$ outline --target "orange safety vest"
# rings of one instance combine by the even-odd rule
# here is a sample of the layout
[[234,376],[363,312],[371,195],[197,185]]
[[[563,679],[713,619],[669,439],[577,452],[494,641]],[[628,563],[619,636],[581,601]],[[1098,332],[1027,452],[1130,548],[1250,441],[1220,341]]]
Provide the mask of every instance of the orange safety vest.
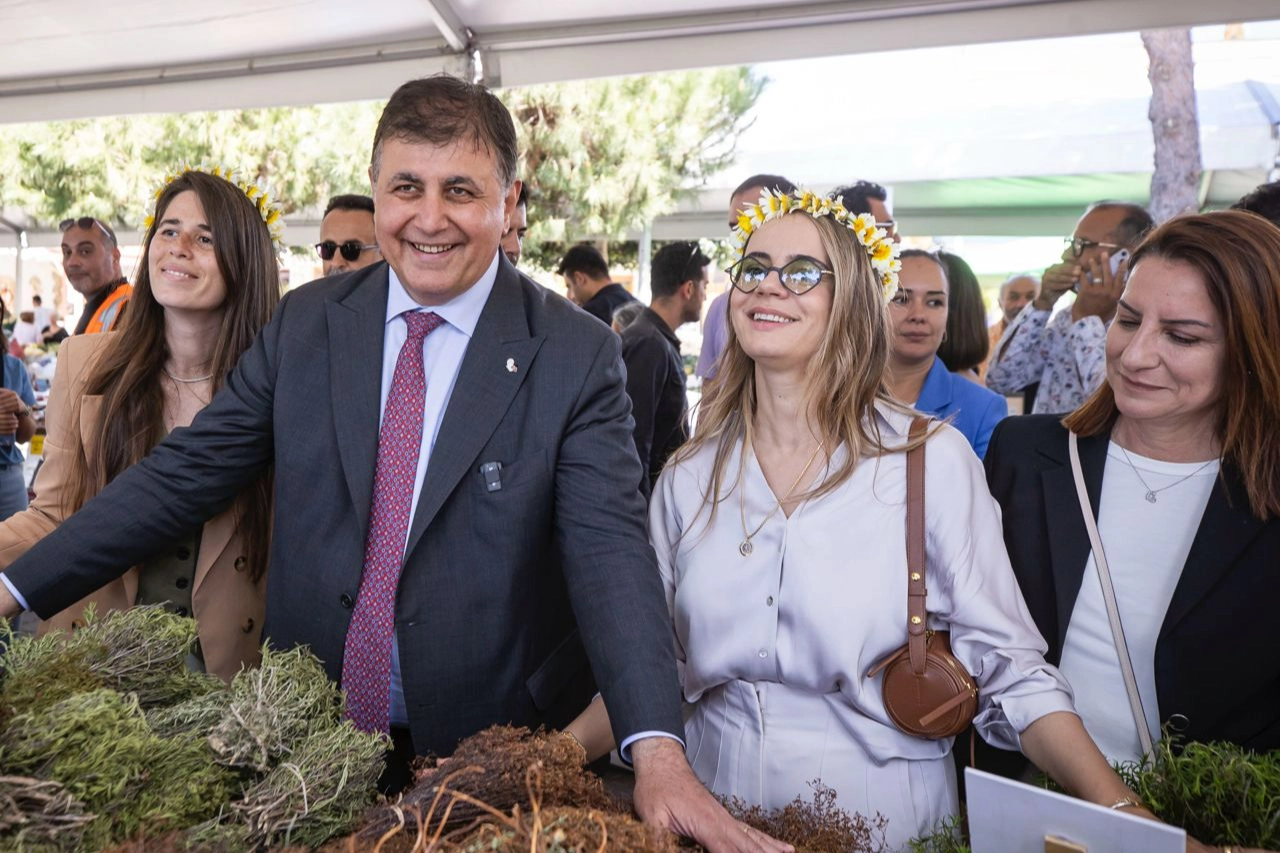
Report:
[[103,303],[99,306],[85,328],[84,334],[91,334],[114,330],[121,318],[122,310],[132,294],[133,286],[127,283],[122,283],[116,287]]

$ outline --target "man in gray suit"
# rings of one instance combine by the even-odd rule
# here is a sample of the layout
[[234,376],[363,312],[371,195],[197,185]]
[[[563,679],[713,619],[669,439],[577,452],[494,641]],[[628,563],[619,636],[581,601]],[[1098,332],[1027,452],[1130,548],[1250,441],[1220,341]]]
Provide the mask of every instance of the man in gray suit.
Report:
[[265,632],[275,646],[309,645],[348,692],[351,719],[366,729],[406,731],[418,753],[449,754],[459,739],[493,723],[562,726],[591,699],[592,672],[610,712],[615,739],[636,761],[636,808],[643,818],[696,838],[715,852],[772,853],[783,847],[733,822],[691,774],[678,739],[683,734],[670,625],[650,545],[616,334],[518,273],[498,249],[519,195],[513,120],[492,93],[450,77],[407,82],[389,100],[375,136],[371,168],[377,240],[386,263],[309,284],[285,296],[269,324],[207,408],[8,569],[0,593],[0,616],[17,612],[14,592],[45,617],[88,594],[216,512],[274,462],[276,505]]

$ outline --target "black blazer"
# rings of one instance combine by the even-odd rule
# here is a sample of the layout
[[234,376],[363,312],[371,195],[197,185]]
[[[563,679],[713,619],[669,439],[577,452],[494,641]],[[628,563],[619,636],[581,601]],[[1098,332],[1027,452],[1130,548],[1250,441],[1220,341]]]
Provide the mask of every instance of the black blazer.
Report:
[[[1273,621],[1280,610],[1280,521],[1263,522],[1251,514],[1240,473],[1225,466],[1209,500],[1157,640],[1155,656],[1156,685],[1161,719],[1175,724],[1189,741],[1229,741],[1260,752],[1280,749],[1280,661]],[[1058,416],[1035,415],[1006,419],[995,429],[985,461],[989,485],[1003,512],[1004,538],[1028,607],[1049,647],[1047,659],[1055,665],[1060,662],[1063,644],[1091,549],[1076,495],[1068,453],[1068,433]],[[1095,513],[1100,511],[1100,498],[1109,434],[1079,439],[1081,465]],[[1122,684],[1116,685],[1115,702],[1128,703]]]
[[[413,741],[419,752],[451,753],[458,739],[494,723],[563,725],[591,699],[593,669],[619,738],[651,729],[683,735],[671,629],[646,523],[618,338],[609,328],[523,276],[502,257],[496,281],[467,349],[437,438],[412,524],[397,598],[396,629]],[[334,680],[340,679],[345,637],[359,587],[376,460],[388,268],[384,262],[350,274],[314,282],[289,293],[222,389],[189,428],[174,433],[7,571],[37,613],[47,616],[104,584],[112,574],[226,506],[269,460],[275,461],[275,520],[268,584],[265,632],[275,646],[310,645]],[[489,491],[480,465],[501,462],[501,489]]]

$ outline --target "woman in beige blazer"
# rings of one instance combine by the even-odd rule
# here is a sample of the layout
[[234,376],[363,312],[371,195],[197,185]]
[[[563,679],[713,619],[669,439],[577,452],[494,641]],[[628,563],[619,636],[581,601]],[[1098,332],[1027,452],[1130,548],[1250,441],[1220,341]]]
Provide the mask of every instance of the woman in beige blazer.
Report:
[[[70,338],[62,346],[46,415],[45,461],[35,481],[36,496],[29,509],[0,524],[0,570],[11,563],[175,429],[185,427],[208,402],[270,316],[279,298],[279,280],[268,220],[272,209],[219,175],[189,169],[161,190],[147,231],[135,290],[121,331]],[[259,660],[270,518],[270,472],[264,472],[230,507],[176,543],[157,543],[153,557],[62,612],[46,615],[40,630],[75,630],[91,603],[99,614],[143,603],[162,603],[197,620],[199,643],[194,659],[225,680]],[[121,524],[129,524],[128,507],[121,507]]]

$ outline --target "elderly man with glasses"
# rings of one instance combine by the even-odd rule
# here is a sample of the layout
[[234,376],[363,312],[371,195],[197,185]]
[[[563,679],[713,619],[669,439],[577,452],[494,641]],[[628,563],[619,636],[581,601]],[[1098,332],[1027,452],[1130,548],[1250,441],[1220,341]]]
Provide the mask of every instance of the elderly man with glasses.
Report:
[[[1123,290],[1128,256],[1154,224],[1149,212],[1138,204],[1106,201],[1092,204],[1079,221],[1072,237],[1067,238],[1061,262],[1044,270],[1039,295],[1008,325],[996,348],[986,379],[989,388],[1007,396],[1039,382],[1032,412],[1058,414],[1073,411],[1097,389],[1104,375],[1106,330]],[[1052,316],[1054,305],[1070,290],[1077,294],[1071,305]]]
[[63,269],[73,288],[85,298],[86,306],[75,328],[74,334],[89,334],[112,330],[118,324],[126,304],[132,293],[132,287],[122,275],[118,242],[114,231],[100,219],[85,217],[64,219],[58,226],[62,234],[61,245]]

